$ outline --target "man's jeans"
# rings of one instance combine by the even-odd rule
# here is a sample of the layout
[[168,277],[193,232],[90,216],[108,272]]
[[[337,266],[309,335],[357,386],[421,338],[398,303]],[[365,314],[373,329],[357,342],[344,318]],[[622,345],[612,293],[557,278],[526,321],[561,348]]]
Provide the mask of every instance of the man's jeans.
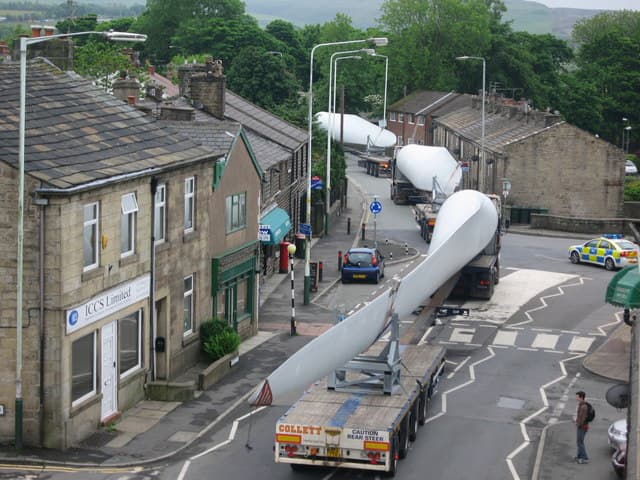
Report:
[[584,443],[584,439],[587,432],[581,427],[577,427],[577,458],[581,459],[588,460],[588,458]]

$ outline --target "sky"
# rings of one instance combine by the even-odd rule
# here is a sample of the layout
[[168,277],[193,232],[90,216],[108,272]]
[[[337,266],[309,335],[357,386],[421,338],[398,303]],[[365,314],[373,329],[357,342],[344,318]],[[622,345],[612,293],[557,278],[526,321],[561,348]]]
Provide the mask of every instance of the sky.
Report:
[[635,10],[640,10],[640,0],[534,0],[539,3],[543,4],[549,7],[560,7],[571,8],[590,9],[613,10],[620,10],[624,9]]

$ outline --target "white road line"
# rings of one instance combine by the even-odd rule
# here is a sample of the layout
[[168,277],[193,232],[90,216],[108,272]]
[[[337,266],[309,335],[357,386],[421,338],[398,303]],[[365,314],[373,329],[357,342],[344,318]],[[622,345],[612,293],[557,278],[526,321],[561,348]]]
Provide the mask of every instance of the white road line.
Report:
[[622,321],[621,314],[622,316],[623,312],[616,312],[615,315],[615,321],[610,322],[597,327],[597,329],[600,333],[602,336],[606,336],[607,334],[604,330],[604,328],[620,324]]
[[517,350],[524,351],[531,351],[535,352],[538,351],[537,349],[525,347],[518,347]]
[[566,330],[561,330],[561,333],[566,334],[572,334],[576,335],[582,333],[578,331]]
[[432,326],[428,328],[425,333],[421,338],[418,343],[418,345],[422,345],[427,342],[426,341],[429,335],[433,328],[433,326]]
[[554,350],[559,338],[559,335],[543,334],[537,334],[535,339],[531,346],[532,348],[547,349]]
[[575,351],[584,352],[588,352],[588,351],[595,339],[590,337],[585,337],[576,336],[572,340],[567,350],[574,352]]
[[466,362],[472,357],[468,356],[461,362],[457,366],[447,377],[449,379],[451,379],[466,363]]
[[515,346],[515,342],[518,332],[512,331],[498,331],[493,341],[493,345],[498,346],[498,345],[503,346]]
[[495,353],[491,347],[486,347],[490,354],[486,357],[475,362],[469,366],[469,372],[470,380],[459,385],[442,393],[441,410],[438,414],[428,418],[425,420],[425,424],[430,422],[446,414],[447,408],[447,395],[467,386],[475,382],[475,366],[476,366],[494,357]]
[[554,331],[552,329],[540,328],[531,328],[531,331],[542,332],[550,332]]
[[468,343],[472,341],[476,330],[472,329],[454,328],[450,336],[449,340],[453,342],[457,342]]
[[[531,315],[531,313],[547,308],[548,304],[546,303],[546,299],[551,298],[558,296],[564,295],[564,291],[563,288],[577,286],[584,284],[585,277],[579,277],[577,283],[572,283],[557,287],[558,293],[556,293],[540,297],[540,301],[542,305],[526,311],[525,310],[524,314],[528,319],[514,324],[509,325],[510,327],[519,326],[533,322],[533,318]],[[573,276],[569,276],[565,275],[565,277],[576,278]],[[561,273],[556,275],[562,275]]]

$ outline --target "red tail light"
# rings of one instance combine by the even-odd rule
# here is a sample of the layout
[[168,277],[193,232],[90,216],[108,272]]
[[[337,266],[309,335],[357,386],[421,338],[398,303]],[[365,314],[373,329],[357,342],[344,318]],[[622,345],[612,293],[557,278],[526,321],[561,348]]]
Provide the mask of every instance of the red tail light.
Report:
[[372,259],[371,262],[373,266],[377,266],[378,262],[377,257],[374,255],[372,255]]
[[349,261],[349,256],[348,254],[344,254],[343,261],[344,264],[347,264]]

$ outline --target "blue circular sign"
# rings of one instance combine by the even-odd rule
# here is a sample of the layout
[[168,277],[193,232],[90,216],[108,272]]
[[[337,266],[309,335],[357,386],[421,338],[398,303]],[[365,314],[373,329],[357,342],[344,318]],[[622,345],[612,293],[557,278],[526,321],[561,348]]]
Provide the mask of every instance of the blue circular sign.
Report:
[[75,310],[73,310],[70,314],[68,319],[69,323],[71,326],[75,326],[77,324],[79,315],[78,316],[78,312]]
[[374,214],[379,214],[382,210],[382,205],[379,201],[375,200],[372,202],[371,202],[369,207],[371,212]]

